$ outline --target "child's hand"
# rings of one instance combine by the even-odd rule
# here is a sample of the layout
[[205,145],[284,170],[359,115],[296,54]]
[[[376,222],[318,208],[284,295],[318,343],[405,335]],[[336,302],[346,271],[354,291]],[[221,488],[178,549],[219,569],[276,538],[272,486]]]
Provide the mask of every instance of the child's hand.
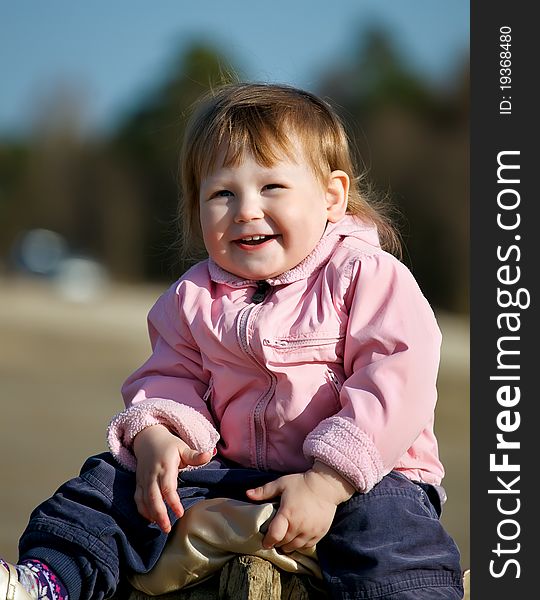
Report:
[[183,441],[161,425],[155,425],[142,430],[134,439],[133,449],[137,459],[135,500],[139,513],[150,521],[157,523],[164,533],[170,533],[171,525],[165,505],[165,501],[177,516],[181,517],[184,512],[177,490],[177,480],[179,470],[189,465],[198,466],[207,463],[212,457],[211,452],[199,453],[192,449]]
[[302,548],[314,546],[329,530],[335,515],[337,506],[351,497],[355,490],[353,486],[327,465],[316,461],[312,469],[304,473],[283,476],[276,480],[258,488],[247,490],[247,494],[250,499],[256,501],[266,500],[281,495],[280,507],[273,519],[263,540],[263,547],[270,548],[277,546],[287,553]]

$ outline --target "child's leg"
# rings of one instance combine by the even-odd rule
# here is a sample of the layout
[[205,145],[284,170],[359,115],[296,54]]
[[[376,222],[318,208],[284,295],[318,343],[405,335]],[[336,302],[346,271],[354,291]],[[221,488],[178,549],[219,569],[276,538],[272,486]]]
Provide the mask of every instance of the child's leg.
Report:
[[436,507],[430,502],[427,492],[436,491],[432,486],[420,485],[411,482],[401,474],[393,472],[387,476],[367,494],[355,494],[350,500],[339,507],[332,527],[327,535],[317,545],[319,561],[331,597],[338,599],[419,600],[457,600],[463,597],[459,552],[454,542],[442,527]]
[[88,459],[83,466],[79,477],[73,479],[62,485],[53,496],[35,509],[31,514],[29,523],[19,542],[20,563],[30,559],[36,559],[46,564],[59,577],[69,593],[70,600],[81,598],[101,599],[113,594],[118,582],[120,569],[130,567],[144,571],[150,569],[157,560],[167,537],[160,530],[138,514],[133,497],[135,489],[135,474],[122,469],[108,452]]
[[[114,593],[122,575],[131,571],[145,573],[154,566],[162,552],[167,536],[138,513],[134,500],[135,474],[121,468],[108,452],[86,460],[79,476],[62,485],[53,496],[35,509],[19,544],[20,562],[31,559],[42,560],[62,582],[69,593],[69,600],[98,600],[108,597]],[[179,492],[183,506],[187,509],[200,499],[219,496],[246,500],[245,490],[251,487],[261,485],[275,478],[278,474],[265,473],[227,465],[217,459],[202,467],[182,472]],[[171,524],[177,519],[169,509]]]

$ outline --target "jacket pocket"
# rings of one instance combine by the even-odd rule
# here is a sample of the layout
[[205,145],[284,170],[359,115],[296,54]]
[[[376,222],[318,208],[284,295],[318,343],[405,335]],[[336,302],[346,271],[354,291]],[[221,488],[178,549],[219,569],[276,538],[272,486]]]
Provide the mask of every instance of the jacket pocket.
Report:
[[304,363],[310,363],[314,362],[323,363],[330,363],[341,362],[343,357],[344,340],[345,336],[338,334],[333,335],[329,334],[319,333],[315,333],[311,336],[305,335],[270,338],[263,338],[262,343],[267,360],[281,364],[293,362]]
[[338,336],[324,337],[320,336],[316,337],[302,337],[294,338],[290,337],[284,338],[263,338],[263,345],[272,348],[280,350],[288,350],[316,348],[321,346],[336,345],[345,338],[344,334]]

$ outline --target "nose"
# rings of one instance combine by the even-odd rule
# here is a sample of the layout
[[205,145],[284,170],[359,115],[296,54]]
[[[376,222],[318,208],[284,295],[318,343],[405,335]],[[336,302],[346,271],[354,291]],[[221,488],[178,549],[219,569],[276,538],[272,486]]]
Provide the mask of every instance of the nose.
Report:
[[254,194],[244,194],[237,196],[237,201],[235,217],[235,222],[238,223],[248,222],[254,220],[264,218],[264,212],[259,198]]

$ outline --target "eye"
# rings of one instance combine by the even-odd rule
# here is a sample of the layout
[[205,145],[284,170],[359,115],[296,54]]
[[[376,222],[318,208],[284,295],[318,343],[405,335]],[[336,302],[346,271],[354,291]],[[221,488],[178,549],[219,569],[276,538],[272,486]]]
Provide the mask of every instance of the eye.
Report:
[[211,198],[218,197],[229,197],[234,195],[230,190],[222,189],[224,190],[219,190],[212,194],[211,197]]
[[268,184],[263,187],[264,190],[268,190],[279,189],[284,188],[283,184],[273,183],[272,184]]

